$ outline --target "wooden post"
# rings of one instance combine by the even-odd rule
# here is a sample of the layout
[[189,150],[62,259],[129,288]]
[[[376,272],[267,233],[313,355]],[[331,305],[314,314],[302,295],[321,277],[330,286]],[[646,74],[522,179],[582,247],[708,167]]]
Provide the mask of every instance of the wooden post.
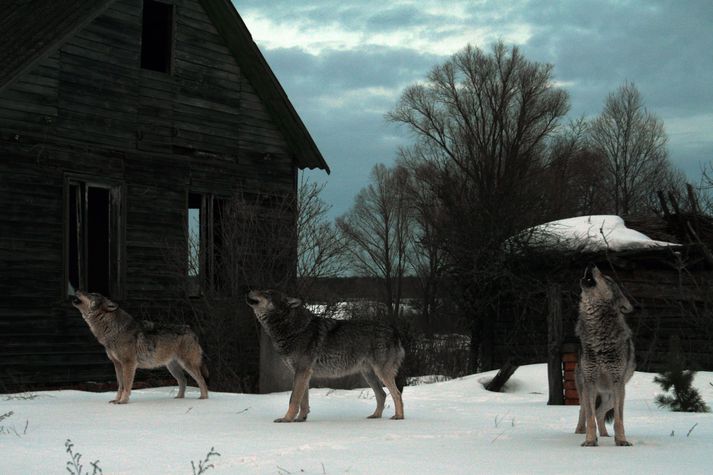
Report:
[[548,370],[549,394],[548,405],[564,405],[561,350],[563,339],[562,304],[561,297],[561,285],[557,284],[551,284],[547,291],[548,309],[547,319],[548,331]]

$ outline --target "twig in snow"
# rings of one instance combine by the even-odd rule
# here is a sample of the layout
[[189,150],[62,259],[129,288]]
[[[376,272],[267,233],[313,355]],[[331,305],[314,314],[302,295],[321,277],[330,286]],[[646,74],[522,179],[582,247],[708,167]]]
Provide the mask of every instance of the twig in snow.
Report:
[[14,413],[14,411],[10,411],[4,414],[0,415],[0,421],[1,421],[12,416]]
[[251,408],[249,407],[246,408],[242,410],[237,412],[236,414],[241,414],[246,412]]
[[193,475],[201,475],[211,468],[214,468],[214,464],[210,463],[210,458],[214,456],[219,457],[221,454],[215,451],[213,446],[211,447],[204,460],[199,461],[197,469],[193,461],[191,461],[192,471],[193,469]]
[[687,437],[689,437],[691,433],[695,428],[698,424],[699,423],[695,423],[689,430],[687,434]]
[[[65,441],[66,452],[70,455],[71,461],[66,463],[66,470],[72,475],[89,475],[89,472],[83,472],[83,466],[80,462],[82,454],[78,452],[74,454],[73,449],[74,445],[69,438]],[[93,469],[90,475],[95,475],[104,473],[98,464],[99,462],[98,458],[95,462],[89,462]]]

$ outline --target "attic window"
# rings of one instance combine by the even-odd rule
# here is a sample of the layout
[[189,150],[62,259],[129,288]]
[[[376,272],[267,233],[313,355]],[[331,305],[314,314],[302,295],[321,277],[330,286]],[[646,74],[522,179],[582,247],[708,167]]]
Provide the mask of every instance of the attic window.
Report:
[[174,15],[173,5],[154,0],[144,0],[143,7],[142,41],[141,46],[141,68],[170,74],[173,43]]

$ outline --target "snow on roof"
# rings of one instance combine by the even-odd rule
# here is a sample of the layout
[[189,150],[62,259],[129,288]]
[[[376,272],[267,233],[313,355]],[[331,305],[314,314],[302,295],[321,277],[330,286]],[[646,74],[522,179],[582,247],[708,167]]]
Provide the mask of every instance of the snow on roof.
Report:
[[603,250],[618,251],[640,249],[646,249],[670,246],[680,246],[678,244],[654,240],[639,232],[626,227],[624,220],[620,217],[615,215],[591,215],[557,220],[531,228],[524,233],[528,240],[527,245],[537,247],[549,247],[566,250],[594,252]]

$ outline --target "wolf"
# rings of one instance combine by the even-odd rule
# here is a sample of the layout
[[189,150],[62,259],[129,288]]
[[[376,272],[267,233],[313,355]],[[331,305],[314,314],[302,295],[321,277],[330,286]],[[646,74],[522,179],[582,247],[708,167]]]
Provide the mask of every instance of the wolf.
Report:
[[575,372],[575,383],[580,396],[580,410],[576,433],[587,433],[582,446],[598,446],[596,431],[598,425],[601,436],[608,436],[605,425],[605,415],[613,409],[615,440],[616,446],[631,446],[626,438],[623,421],[623,411],[625,395],[625,385],[631,378],[635,369],[635,354],[631,331],[625,321],[624,315],[633,312],[632,305],[612,278],[605,275],[595,266],[590,264],[580,281],[581,291],[578,320],[575,327],[575,332],[580,340],[580,345],[577,368]]
[[165,365],[180,386],[176,398],[184,398],[187,381],[183,371],[185,369],[198,384],[200,389],[200,399],[208,399],[208,391],[205,379],[208,375],[208,370],[203,360],[203,352],[196,335],[187,325],[154,324],[153,322],[136,320],[111,300],[98,293],[89,293],[79,290],[75,294],[72,303],[80,312],[93,334],[104,347],[109,358],[114,365],[118,387],[116,397],[109,403],[128,404],[137,368],[154,368]]
[[396,382],[396,377],[405,354],[399,334],[395,327],[381,322],[354,320],[340,320],[318,317],[305,308],[300,299],[290,297],[276,290],[253,290],[246,295],[247,302],[265,331],[272,341],[274,347],[295,373],[287,413],[274,422],[304,422],[310,411],[308,394],[310,377],[338,377],[360,372],[374,392],[377,404],[376,409],[368,418],[380,418],[383,412],[386,396],[381,383],[388,388],[395,406],[395,415],[390,419],[404,419],[404,412],[401,391]]

